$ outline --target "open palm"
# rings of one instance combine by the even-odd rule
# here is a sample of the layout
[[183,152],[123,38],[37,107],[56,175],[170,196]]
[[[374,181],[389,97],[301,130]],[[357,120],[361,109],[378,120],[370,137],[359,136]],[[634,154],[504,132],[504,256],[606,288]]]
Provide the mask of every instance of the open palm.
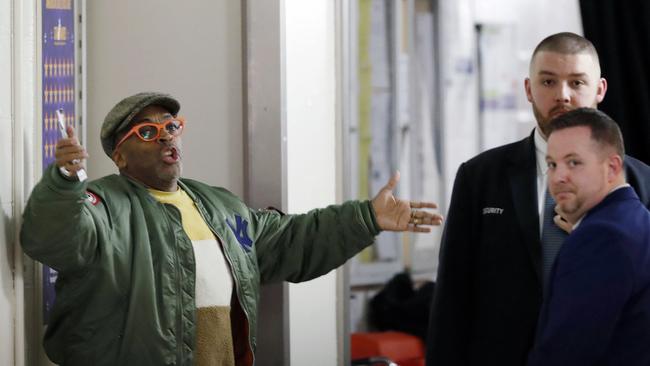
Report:
[[382,230],[395,231],[430,232],[430,226],[441,224],[443,219],[441,215],[422,210],[415,210],[421,208],[437,208],[437,204],[430,202],[418,202],[399,199],[393,195],[393,191],[399,181],[400,175],[397,171],[372,200],[372,205],[376,215],[376,219],[379,226]]

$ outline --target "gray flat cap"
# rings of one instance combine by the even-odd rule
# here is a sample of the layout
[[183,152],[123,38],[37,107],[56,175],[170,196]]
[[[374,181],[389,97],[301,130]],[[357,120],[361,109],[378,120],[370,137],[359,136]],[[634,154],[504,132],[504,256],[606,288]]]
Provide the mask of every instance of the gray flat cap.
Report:
[[115,138],[118,133],[128,127],[134,117],[142,110],[148,106],[157,105],[166,109],[175,117],[180,109],[180,103],[170,95],[156,92],[143,92],[128,97],[122,100],[113,107],[106,116],[101,129],[100,137],[103,149],[108,156],[112,157],[113,150],[116,142]]

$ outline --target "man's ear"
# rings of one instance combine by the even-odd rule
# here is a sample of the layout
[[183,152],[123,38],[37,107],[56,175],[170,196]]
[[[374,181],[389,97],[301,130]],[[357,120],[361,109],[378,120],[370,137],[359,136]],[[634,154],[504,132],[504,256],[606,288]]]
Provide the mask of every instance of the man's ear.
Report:
[[527,100],[532,103],[533,101],[532,95],[531,82],[530,78],[526,78],[524,81],[524,85],[526,94]]
[[124,157],[123,153],[118,150],[114,151],[113,150],[112,159],[120,171],[121,170],[125,168],[126,168],[127,164],[126,158]]
[[616,154],[612,154],[608,159],[607,163],[608,165],[608,182],[612,182],[620,178],[623,174],[623,160],[620,155]]
[[607,89],[608,84],[605,78],[601,78],[598,83],[597,92],[596,98],[597,104],[601,103],[605,96]]

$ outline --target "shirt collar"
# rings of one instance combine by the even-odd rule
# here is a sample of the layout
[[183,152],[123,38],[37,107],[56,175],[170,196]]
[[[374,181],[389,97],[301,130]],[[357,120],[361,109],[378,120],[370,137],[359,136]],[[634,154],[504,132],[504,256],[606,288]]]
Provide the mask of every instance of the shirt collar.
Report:
[[632,186],[628,183],[624,183],[612,189],[608,194],[608,195],[619,189],[627,187],[631,187]]

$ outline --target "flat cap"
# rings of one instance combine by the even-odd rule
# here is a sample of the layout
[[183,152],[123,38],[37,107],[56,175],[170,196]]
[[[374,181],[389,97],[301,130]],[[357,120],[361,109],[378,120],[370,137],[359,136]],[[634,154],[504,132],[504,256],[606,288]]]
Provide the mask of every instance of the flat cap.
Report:
[[143,92],[128,97],[122,100],[113,107],[106,116],[102,125],[100,136],[102,146],[106,154],[111,158],[114,149],[116,135],[127,128],[133,119],[140,111],[149,106],[153,105],[157,105],[166,109],[175,116],[180,109],[180,103],[170,95],[156,92]]

